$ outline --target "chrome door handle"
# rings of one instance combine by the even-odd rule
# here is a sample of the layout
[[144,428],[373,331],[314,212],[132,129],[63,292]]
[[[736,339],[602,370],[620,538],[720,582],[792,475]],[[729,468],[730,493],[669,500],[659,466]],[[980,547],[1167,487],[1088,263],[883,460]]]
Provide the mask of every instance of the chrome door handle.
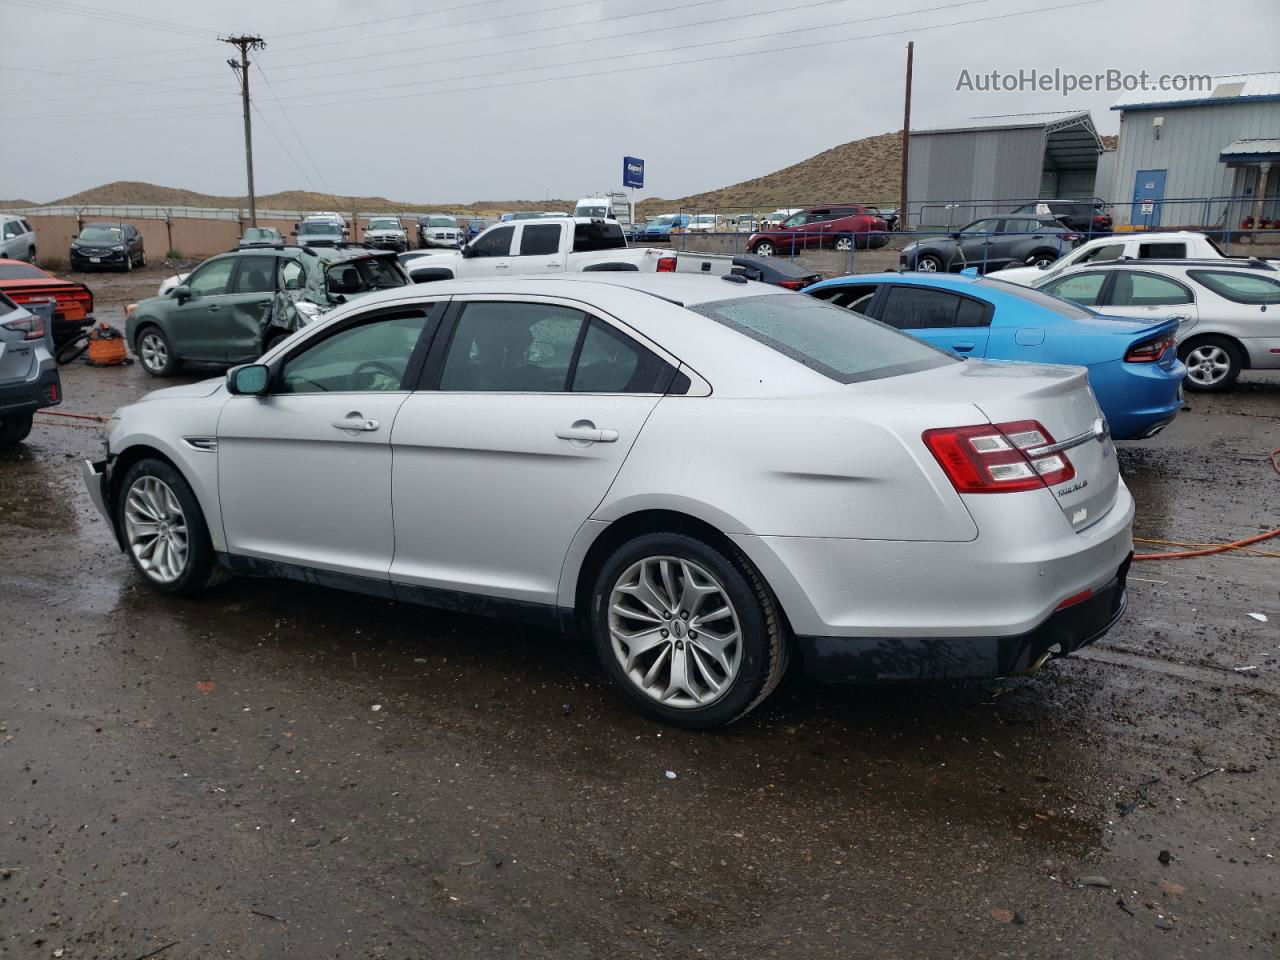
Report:
[[558,262],[549,262],[545,265],[550,268],[555,268],[557,269],[562,265]]
[[340,430],[370,432],[378,430],[381,423],[376,419],[367,419],[356,414],[341,420],[332,421],[332,427]]
[[217,312],[221,307],[217,304],[213,304],[208,307],[208,312]]
[[495,265],[495,269],[503,270],[511,268],[509,263],[499,263]]
[[577,441],[610,443],[618,441],[619,436],[618,431],[610,429],[598,429],[593,427],[575,426],[570,428],[555,431],[558,439]]

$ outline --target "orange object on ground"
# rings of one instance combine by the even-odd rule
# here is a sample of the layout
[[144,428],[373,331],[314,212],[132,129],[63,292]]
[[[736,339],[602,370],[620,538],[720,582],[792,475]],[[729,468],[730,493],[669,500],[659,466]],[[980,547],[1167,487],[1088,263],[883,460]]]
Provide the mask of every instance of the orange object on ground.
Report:
[[127,351],[123,334],[104,321],[93,328],[88,338],[87,363],[92,366],[107,366],[124,364],[127,358]]

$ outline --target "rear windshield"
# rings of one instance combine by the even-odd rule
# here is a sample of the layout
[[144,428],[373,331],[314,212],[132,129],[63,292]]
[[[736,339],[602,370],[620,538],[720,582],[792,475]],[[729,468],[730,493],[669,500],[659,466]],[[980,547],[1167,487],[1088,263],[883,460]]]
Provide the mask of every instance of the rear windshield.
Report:
[[1224,298],[1240,303],[1249,304],[1280,304],[1280,280],[1258,274],[1239,271],[1188,270],[1189,276]]
[[26,263],[11,263],[7,264],[0,264],[0,280],[17,280],[36,279],[41,280],[48,279],[47,275],[40,269]]
[[1082,320],[1094,316],[1093,312],[1072,301],[1049,294],[1043,291],[990,277],[983,277],[975,282],[980,286],[1018,297],[1041,308],[1047,309],[1073,320]]
[[627,244],[621,226],[615,221],[584,223],[575,224],[573,252],[589,252],[625,248]]
[[121,241],[122,231],[117,227],[93,226],[87,226],[80,232],[79,240],[91,243],[115,243]]
[[833,380],[846,384],[912,373],[963,361],[945,352],[878,322],[805,295],[766,295],[707,303],[689,308],[744,335]]
[[407,280],[403,274],[391,261],[371,257],[331,265],[326,271],[327,285],[330,293],[348,295],[383,289],[389,289],[407,285]]

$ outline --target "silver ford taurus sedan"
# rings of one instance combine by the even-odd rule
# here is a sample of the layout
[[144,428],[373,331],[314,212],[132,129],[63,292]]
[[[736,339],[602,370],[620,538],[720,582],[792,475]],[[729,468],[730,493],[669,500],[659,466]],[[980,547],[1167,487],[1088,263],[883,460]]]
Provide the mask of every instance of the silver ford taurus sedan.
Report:
[[88,489],[142,578],[161,592],[192,595],[230,574],[289,577],[409,602],[528,619],[589,635],[608,674],[635,705],[669,723],[698,729],[733,722],[769,696],[795,652],[813,675],[833,682],[1002,676],[1028,672],[1103,635],[1123,614],[1134,508],[1084,369],[962,360],[839,307],[738,277],[599,275],[444,282],[385,291],[345,305],[221,379],[158,391],[115,413],[104,460],[84,464]]

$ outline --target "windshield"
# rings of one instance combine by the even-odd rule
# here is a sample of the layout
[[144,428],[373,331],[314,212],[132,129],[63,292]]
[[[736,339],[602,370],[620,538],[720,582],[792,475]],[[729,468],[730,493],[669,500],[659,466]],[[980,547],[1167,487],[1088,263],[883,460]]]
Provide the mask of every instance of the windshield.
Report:
[[664,226],[668,226],[674,223],[675,219],[675,215],[662,215],[650,219],[647,225],[660,227]]
[[341,234],[341,229],[336,224],[325,222],[304,222],[299,226],[298,233],[298,237],[317,236],[330,237]]
[[326,279],[329,293],[349,296],[374,290],[397,288],[406,285],[407,281],[400,270],[392,265],[394,261],[370,257],[333,264],[326,269]]
[[78,240],[89,243],[115,243],[120,242],[123,233],[119,227],[87,226],[80,233]]
[[1018,296],[1023,300],[1071,319],[1080,320],[1095,316],[1095,313],[1073,301],[1058,297],[1041,290],[1028,287],[991,277],[983,277],[975,282],[980,286],[987,287],[997,291]]
[[370,219],[367,230],[397,230],[401,229],[401,225],[398,220],[389,218],[384,218],[380,219]]
[[689,308],[720,323],[837,382],[846,384],[907,374],[963,361],[879,322],[809,296],[781,294],[718,301]]
[[427,224],[429,227],[450,228],[455,228],[458,226],[456,218],[446,216],[430,217]]
[[32,279],[45,280],[49,277],[40,269],[28,264],[14,262],[12,263],[0,263],[0,280],[19,280]]

